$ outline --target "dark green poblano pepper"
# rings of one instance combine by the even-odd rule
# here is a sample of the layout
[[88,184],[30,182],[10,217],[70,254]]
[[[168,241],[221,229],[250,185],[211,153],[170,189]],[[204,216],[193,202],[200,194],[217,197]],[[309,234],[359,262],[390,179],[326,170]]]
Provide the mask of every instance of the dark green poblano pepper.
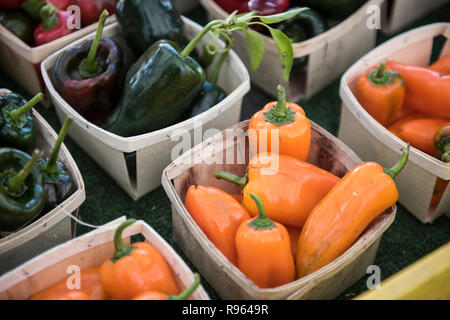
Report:
[[43,187],[43,176],[38,166],[35,165],[40,155],[40,151],[36,149],[31,157],[24,152],[17,149],[7,148],[0,148],[0,232],[12,232],[27,224],[41,213],[45,205],[45,191]]
[[43,94],[39,93],[28,102],[21,96],[15,93],[11,93],[4,96],[0,96],[0,140],[7,146],[20,149],[25,151],[34,145],[36,134],[36,124],[31,109],[43,98]]
[[46,201],[46,208],[50,210],[62,203],[65,200],[75,191],[75,186],[65,166],[62,162],[57,161],[61,146],[67,134],[69,128],[73,121],[73,117],[67,117],[60,131],[52,151],[50,158],[44,159],[42,158],[38,160],[38,164],[41,169],[44,179],[44,187],[47,196]]
[[159,40],[166,39],[181,44],[182,38],[182,28],[183,24],[179,14],[174,8],[170,0],[120,0],[116,7],[116,15],[123,34],[128,44],[133,50],[138,57],[143,53],[154,43]]
[[205,74],[199,63],[189,56],[203,37],[210,32],[216,38],[223,37],[232,44],[230,33],[237,30],[246,31],[249,54],[254,68],[258,67],[263,56],[264,50],[263,40],[257,32],[247,30],[250,25],[257,24],[267,27],[275,41],[282,63],[285,79],[288,81],[293,59],[293,51],[291,42],[285,34],[278,30],[271,28],[267,24],[278,23],[295,15],[303,9],[299,9],[271,16],[257,16],[255,12],[238,15],[235,11],[225,20],[214,20],[207,24],[190,42],[181,52],[177,51],[175,46],[169,41],[161,40],[152,45],[129,70],[125,82],[125,86],[117,108],[108,120],[105,129],[115,134],[126,137],[143,134],[166,127],[174,123],[189,107],[194,97],[200,92],[205,78]]

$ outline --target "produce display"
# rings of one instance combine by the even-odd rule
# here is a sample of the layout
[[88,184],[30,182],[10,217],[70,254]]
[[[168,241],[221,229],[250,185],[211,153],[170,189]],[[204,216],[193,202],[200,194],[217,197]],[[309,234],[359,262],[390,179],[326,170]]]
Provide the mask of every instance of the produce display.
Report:
[[36,126],[33,114],[31,109],[43,98],[44,94],[40,93],[27,102],[23,97],[15,93],[0,96],[1,117],[0,122],[1,132],[0,136],[1,146],[0,151],[2,160],[1,164],[0,209],[0,231],[4,233],[16,232],[44,213],[49,212],[69,197],[75,190],[75,186],[63,163],[57,161],[60,148],[72,120],[68,118],[62,129],[52,152],[50,158],[43,158],[43,153],[35,148],[30,157],[28,153],[36,145]]
[[448,140],[448,128],[450,121],[450,75],[449,71],[450,61],[450,56],[444,56],[429,67],[420,67],[393,61],[384,61],[377,67],[372,67],[359,76],[356,95],[358,100],[368,113],[391,132],[404,141],[409,143],[414,147],[444,162],[448,162],[448,154],[450,147]]
[[[291,86],[301,86],[289,76],[294,68],[310,69],[311,56],[295,54],[293,45],[317,37],[317,45],[337,50],[343,42],[332,42],[319,36],[349,17],[368,1],[361,0],[214,0],[229,16],[207,21],[203,27],[193,28],[190,20],[180,15],[171,0],[0,0],[0,23],[30,47],[45,45],[77,30],[70,27],[77,18],[67,8],[74,5],[79,7],[82,28],[98,22],[96,32],[75,43],[71,43],[32,68],[42,71],[45,88],[28,99],[16,92],[0,93],[0,256],[21,254],[20,249],[1,241],[18,234],[21,245],[39,237],[58,238],[58,226],[49,220],[30,231],[26,228],[60,210],[71,227],[71,240],[44,254],[38,241],[35,256],[49,259],[40,270],[39,259],[31,260],[0,276],[0,299],[27,295],[28,300],[170,300],[209,299],[200,282],[207,281],[221,296],[231,292],[229,297],[239,299],[275,299],[336,298],[362,275],[361,270],[374,262],[382,235],[395,219],[399,223],[396,204],[403,199],[402,176],[414,174],[418,153],[439,166],[441,176],[434,175],[426,206],[435,210],[448,203],[450,150],[450,61],[448,32],[439,58],[425,66],[403,63],[400,55],[369,56],[373,61],[351,69],[352,80],[340,83],[353,95],[350,100],[358,109],[353,116],[368,118],[367,124],[374,125],[397,144],[387,158],[365,157],[315,123],[314,102],[292,99]],[[146,186],[136,182],[144,170],[152,173],[162,184],[172,206],[171,236],[179,246],[176,253],[149,225],[130,217],[160,217],[156,203],[145,203],[145,210],[129,205],[130,218],[117,220],[98,226],[69,211],[64,203],[84,184],[81,174],[74,170],[63,143],[69,132],[73,140],[109,173],[110,163],[117,171],[126,168],[130,186],[139,194]],[[247,48],[249,68],[266,73],[269,69],[261,63],[268,50],[263,35],[272,38],[282,76],[272,88],[276,101],[258,99],[251,109],[242,110],[250,120],[236,123],[226,106],[239,103],[251,85],[249,74],[233,48]],[[36,108],[43,100],[48,91],[56,109],[45,113],[56,114],[62,125],[57,137],[52,131],[46,132]],[[81,265],[77,288],[68,285],[72,277],[63,273],[66,264]],[[179,151],[173,136],[180,129],[189,133],[190,148]],[[162,173],[163,156],[158,164],[149,155],[172,150],[171,163]],[[198,118],[212,124],[215,128],[201,127],[202,141],[197,141],[196,126],[190,127]],[[96,228],[88,237],[76,238],[73,225]],[[182,250],[198,271],[192,272],[179,255]],[[377,146],[366,136],[361,142],[378,152]],[[118,21],[105,28],[107,18],[115,13]],[[230,70],[239,69],[243,79],[232,78]],[[111,210],[95,204],[94,214]],[[110,174],[122,188],[123,176]],[[430,184],[427,175],[415,184]],[[94,179],[85,177],[91,193]],[[123,145],[121,151],[113,148],[116,141]],[[210,129],[221,132],[208,138]],[[98,139],[85,138],[94,132]],[[233,151],[232,163],[227,157]]]
[[30,46],[40,46],[53,41],[76,31],[76,28],[72,28],[76,23],[76,17],[65,9],[72,5],[77,5],[81,12],[81,27],[87,26],[97,21],[101,13],[105,8],[112,15],[115,11],[117,0],[34,0],[16,1],[2,0],[0,3],[0,23],[4,26],[20,39]]

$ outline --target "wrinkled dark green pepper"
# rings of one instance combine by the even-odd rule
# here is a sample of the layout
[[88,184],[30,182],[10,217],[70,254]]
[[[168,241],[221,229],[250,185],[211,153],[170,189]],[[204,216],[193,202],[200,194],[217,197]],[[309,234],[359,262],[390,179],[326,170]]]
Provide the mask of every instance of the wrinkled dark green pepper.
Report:
[[[293,43],[301,42],[319,35],[327,31],[328,29],[328,25],[326,21],[321,17],[319,13],[313,10],[309,9],[300,12],[297,15],[278,24],[274,27],[276,28],[284,33],[291,39]],[[305,65],[308,57],[302,57],[294,59],[293,67],[301,67]],[[292,8],[289,10],[294,10],[299,8]]]
[[156,41],[164,39],[173,41],[182,45],[182,22],[180,16],[169,0],[127,0],[125,1],[119,1],[116,8],[116,15],[122,32],[128,44],[138,56],[145,52]]
[[50,210],[62,203],[65,200],[75,191],[75,186],[64,164],[58,161],[57,160],[61,146],[65,138],[69,128],[73,121],[73,117],[67,117],[60,131],[51,154],[50,158],[44,159],[42,158],[38,160],[38,164],[42,172],[44,179],[44,188],[47,196],[46,199],[46,208]]
[[33,35],[35,24],[29,16],[23,12],[19,10],[15,10],[11,11],[7,10],[2,10],[0,13],[0,24],[1,24],[19,38],[30,46],[33,42]]
[[40,155],[39,151],[35,150],[32,157],[19,150],[10,148],[0,148],[0,232],[12,232],[24,226],[41,213],[45,205],[45,191],[43,187],[43,177],[39,167],[35,165]]
[[126,137],[147,133],[173,124],[189,107],[193,99],[201,89],[205,78],[205,73],[199,64],[193,59],[188,56],[184,58],[177,50],[177,46],[170,41],[161,40],[150,47],[129,70],[125,82],[124,88],[117,108],[107,122],[105,129],[115,134]]
[[39,93],[28,102],[21,96],[15,93],[11,93],[5,96],[0,96],[0,140],[7,146],[20,149],[26,151],[34,145],[36,134],[36,124],[31,109],[43,98],[43,94]]
[[327,18],[332,19],[343,19],[350,15],[363,5],[367,0],[302,0],[301,4],[318,11]]
[[115,108],[120,94],[120,71],[122,64],[122,53],[118,45],[112,40],[108,38],[101,38],[104,24],[109,13],[105,9],[100,18],[96,34],[93,40],[89,40],[78,46],[72,47],[60,54],[55,64],[52,77],[55,88],[64,99],[70,105],[87,120],[95,124],[100,125],[104,122],[106,118]]

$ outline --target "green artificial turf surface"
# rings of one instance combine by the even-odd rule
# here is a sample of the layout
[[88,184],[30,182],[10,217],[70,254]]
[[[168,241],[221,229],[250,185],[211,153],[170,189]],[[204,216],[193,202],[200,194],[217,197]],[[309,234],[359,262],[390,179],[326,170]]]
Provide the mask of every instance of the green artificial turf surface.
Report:
[[[173,246],[180,255],[195,269],[172,240],[171,205],[162,187],[148,194],[136,202],[131,199],[82,149],[67,137],[66,144],[80,169],[86,186],[86,200],[81,207],[79,213],[79,219],[94,225],[101,225],[123,215],[146,221],[150,225]],[[381,269],[381,276],[383,280],[446,243],[450,241],[450,219],[444,216],[439,218],[432,224],[425,225],[421,223],[399,204],[396,219],[392,226],[384,233],[380,244],[375,262]],[[337,134],[339,123],[341,104],[338,92],[339,88],[339,78],[333,83],[309,100],[301,102],[308,117],[333,134]],[[250,93],[245,97],[242,109],[242,120],[247,119],[272,98],[253,87]],[[410,29],[414,27],[434,22],[450,22],[450,3],[405,29]],[[346,290],[338,299],[350,299],[367,289],[366,284],[368,275]],[[37,109],[57,131],[60,127],[54,109],[45,109],[39,105]],[[4,75],[0,73],[0,88],[5,87],[30,97],[18,84],[11,81]],[[193,19],[202,23],[205,16],[203,9],[198,8],[187,15]],[[210,294],[211,298],[219,298],[204,279],[203,284]],[[77,229],[77,236],[89,232],[89,228],[79,225]],[[379,34],[377,43],[381,43],[390,37]]]

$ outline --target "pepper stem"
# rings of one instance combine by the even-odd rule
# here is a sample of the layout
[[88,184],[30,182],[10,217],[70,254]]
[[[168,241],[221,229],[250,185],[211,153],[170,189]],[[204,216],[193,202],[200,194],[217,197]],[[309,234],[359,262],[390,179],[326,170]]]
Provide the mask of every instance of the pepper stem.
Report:
[[282,85],[278,85],[277,89],[278,93],[277,98],[277,104],[269,110],[264,113],[266,121],[275,125],[279,126],[293,122],[295,119],[295,112],[291,108],[287,108],[286,95],[285,89]]
[[249,193],[249,194],[255,202],[259,212],[258,217],[257,217],[251,221],[248,225],[257,230],[262,229],[271,229],[275,227],[276,226],[274,222],[267,217],[265,209],[261,199],[255,194],[253,193]]
[[9,179],[8,180],[6,185],[7,187],[8,192],[13,193],[17,193],[17,192],[30,174],[39,157],[41,156],[41,153],[37,148],[33,153],[31,158],[27,163],[23,169],[17,174]]
[[40,9],[39,14],[42,21],[42,29],[45,30],[49,30],[53,28],[58,22],[58,17],[54,14],[60,11],[54,6],[50,3],[48,2]]
[[200,41],[211,29],[217,25],[223,24],[224,22],[220,20],[214,20],[210,22],[201,30],[201,32],[196,35],[188,44],[180,54],[183,58],[184,58],[188,57],[195,48],[196,46]]
[[275,117],[276,116],[280,118],[285,118],[286,116],[286,94],[285,89],[282,85],[278,85],[277,89],[278,93],[277,98],[277,104],[274,110]]
[[446,163],[450,162],[450,142],[446,144],[445,144],[443,148],[442,147],[442,152],[443,152],[441,157],[441,161],[445,163]]
[[200,276],[197,272],[195,275],[195,277],[193,283],[184,291],[180,294],[176,296],[168,296],[168,299],[171,300],[187,300],[195,291],[199,285],[200,283]]
[[406,165],[408,161],[409,158],[410,144],[408,143],[406,150],[403,151],[401,159],[390,169],[388,169],[384,168],[384,172],[389,175],[392,179],[395,179],[397,175],[401,172]]
[[377,77],[379,78],[383,77],[384,71],[385,73],[386,62],[384,61],[383,60],[379,67],[377,71]]
[[369,80],[373,85],[380,86],[388,85],[391,81],[393,76],[396,73],[386,71],[386,61],[382,61],[379,67],[375,70],[370,72],[368,75]]
[[18,122],[23,115],[24,115],[36,105],[44,96],[42,93],[39,93],[35,96],[25,104],[19,108],[8,112],[9,117],[15,122]]
[[121,258],[130,254],[136,247],[129,246],[125,245],[122,239],[122,236],[123,230],[132,224],[137,220],[133,219],[129,219],[119,226],[115,232],[114,239],[115,252],[113,258],[112,256],[111,261],[114,263]]
[[248,178],[246,173],[244,177],[240,177],[236,175],[223,171],[219,170],[215,170],[214,175],[214,177],[218,179],[222,179],[235,184],[241,187],[241,189],[243,189],[247,183]]
[[71,125],[73,121],[72,117],[68,116],[65,121],[59,133],[50,157],[46,165],[45,165],[43,170],[47,173],[51,175],[56,174],[58,170],[57,161],[61,146],[67,134],[68,130]]
[[231,45],[232,44],[227,44],[227,48],[225,50],[220,56],[211,74],[210,80],[209,82],[213,84],[216,84],[218,79],[219,74],[222,66],[229,52]]
[[106,20],[109,15],[108,11],[104,10],[100,16],[95,36],[90,48],[87,58],[83,59],[79,67],[80,74],[84,78],[91,78],[101,73],[98,64],[95,60],[97,53],[99,44],[103,31]]

